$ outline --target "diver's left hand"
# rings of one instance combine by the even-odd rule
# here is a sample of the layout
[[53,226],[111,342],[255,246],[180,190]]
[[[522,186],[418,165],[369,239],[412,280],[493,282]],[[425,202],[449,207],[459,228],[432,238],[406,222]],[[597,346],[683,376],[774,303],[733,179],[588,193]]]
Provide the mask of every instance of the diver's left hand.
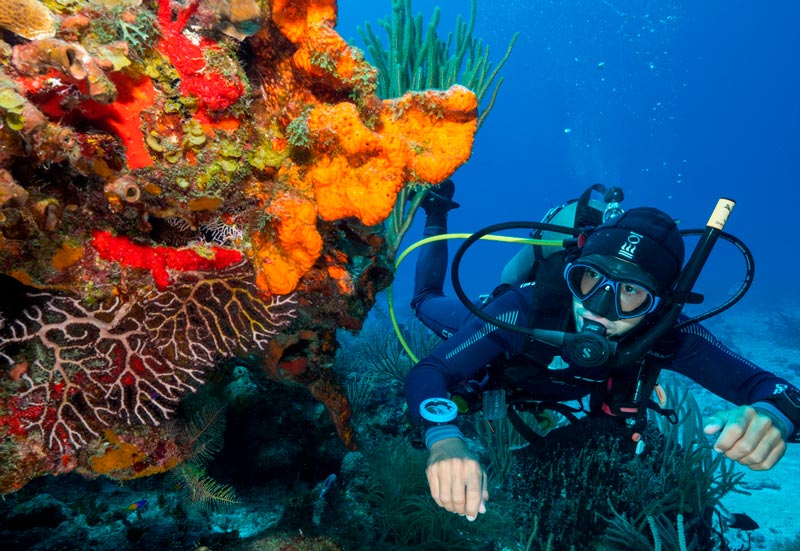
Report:
[[722,453],[727,457],[754,470],[767,470],[772,468],[783,456],[786,450],[786,445],[779,430],[774,424],[771,417],[749,406],[741,406],[736,408],[716,413],[705,420],[704,431],[708,435],[719,434],[714,446],[715,451]]

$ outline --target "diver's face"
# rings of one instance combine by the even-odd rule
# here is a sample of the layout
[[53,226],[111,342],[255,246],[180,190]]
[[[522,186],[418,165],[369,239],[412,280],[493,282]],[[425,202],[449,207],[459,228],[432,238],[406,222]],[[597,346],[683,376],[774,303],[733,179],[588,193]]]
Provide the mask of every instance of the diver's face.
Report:
[[626,333],[636,327],[643,320],[644,315],[632,318],[628,318],[612,321],[593,313],[585,308],[582,302],[573,297],[573,311],[575,319],[577,331],[581,331],[583,327],[584,321],[586,319],[599,323],[606,328],[608,337],[618,337]]

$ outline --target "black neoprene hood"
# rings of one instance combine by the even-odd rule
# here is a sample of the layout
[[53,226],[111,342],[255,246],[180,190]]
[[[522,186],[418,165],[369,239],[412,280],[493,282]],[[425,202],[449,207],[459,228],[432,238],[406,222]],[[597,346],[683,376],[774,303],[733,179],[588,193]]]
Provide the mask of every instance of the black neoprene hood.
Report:
[[674,284],[683,265],[685,251],[683,239],[674,220],[661,210],[650,207],[640,207],[631,209],[596,228],[589,236],[576,262],[583,262],[595,266],[613,278],[640,283],[658,293],[670,289]]

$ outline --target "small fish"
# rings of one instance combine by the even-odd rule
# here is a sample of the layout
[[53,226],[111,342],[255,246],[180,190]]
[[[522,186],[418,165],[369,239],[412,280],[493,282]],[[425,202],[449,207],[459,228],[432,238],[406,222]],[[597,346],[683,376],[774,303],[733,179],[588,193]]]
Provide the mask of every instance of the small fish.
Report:
[[148,504],[148,500],[146,499],[142,499],[131,504],[126,508],[129,510],[139,510],[143,508]]
[[743,513],[732,513],[728,511],[723,507],[720,506],[717,511],[720,516],[721,521],[728,527],[746,531],[754,530],[759,528],[759,524],[747,514]]
[[334,473],[326,478],[323,482],[321,486],[319,497],[322,498],[333,488],[336,482],[337,478],[336,474]]
[[725,521],[729,527],[739,529],[745,531],[751,531],[759,528],[759,524],[747,514],[743,513],[734,513]]

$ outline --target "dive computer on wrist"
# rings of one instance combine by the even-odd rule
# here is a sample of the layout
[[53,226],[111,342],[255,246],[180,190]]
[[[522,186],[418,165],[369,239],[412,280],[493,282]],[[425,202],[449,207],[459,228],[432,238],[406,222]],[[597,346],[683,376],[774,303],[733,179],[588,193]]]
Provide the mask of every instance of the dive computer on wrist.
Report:
[[419,409],[420,415],[426,427],[448,424],[452,423],[456,418],[458,414],[458,410],[457,406],[452,400],[445,398],[429,398],[422,402]]

